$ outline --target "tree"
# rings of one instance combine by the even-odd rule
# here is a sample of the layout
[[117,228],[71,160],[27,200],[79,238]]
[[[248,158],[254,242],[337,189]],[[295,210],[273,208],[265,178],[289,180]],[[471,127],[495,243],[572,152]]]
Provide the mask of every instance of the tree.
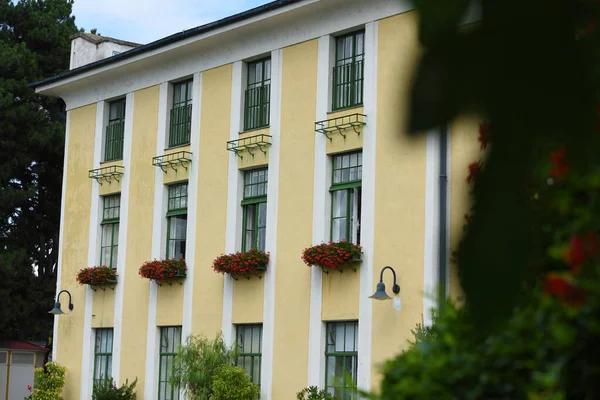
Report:
[[65,106],[62,100],[39,96],[27,84],[55,75],[69,69],[70,35],[76,33],[75,18],[71,15],[73,0],[20,0],[14,3],[10,0],[0,0],[0,81],[0,282],[0,294],[13,305],[0,310],[0,332],[7,337],[47,339],[53,321],[47,313],[56,282],[65,124]]

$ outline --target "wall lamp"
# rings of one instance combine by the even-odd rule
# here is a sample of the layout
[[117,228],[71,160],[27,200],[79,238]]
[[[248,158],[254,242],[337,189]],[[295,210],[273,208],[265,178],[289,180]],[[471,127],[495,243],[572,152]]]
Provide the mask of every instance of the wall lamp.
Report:
[[394,307],[396,311],[400,311],[401,307],[401,301],[399,297],[400,287],[397,283],[395,270],[391,266],[386,266],[381,270],[380,277],[380,281],[377,285],[376,293],[368,297],[377,300],[388,300],[392,299],[386,292],[385,287],[385,283],[383,283],[383,274],[386,269],[390,269],[393,274],[393,282],[392,291],[394,294]]
[[63,292],[67,293],[69,297],[69,302],[68,309],[72,311],[74,307],[71,301],[71,295],[69,291],[65,290],[61,290],[58,294],[56,298],[56,301],[53,309],[48,312],[51,314],[56,315],[60,315],[65,314],[61,309],[61,304],[59,300],[60,296]]

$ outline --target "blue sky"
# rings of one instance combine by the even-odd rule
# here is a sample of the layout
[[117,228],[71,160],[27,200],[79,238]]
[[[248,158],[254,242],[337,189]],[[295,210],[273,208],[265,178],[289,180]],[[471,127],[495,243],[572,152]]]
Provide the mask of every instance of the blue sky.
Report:
[[127,0],[75,0],[73,8],[77,26],[84,29],[88,32],[93,28],[97,28],[100,34],[124,40],[145,44],[177,32],[195,27],[270,2],[270,0]]

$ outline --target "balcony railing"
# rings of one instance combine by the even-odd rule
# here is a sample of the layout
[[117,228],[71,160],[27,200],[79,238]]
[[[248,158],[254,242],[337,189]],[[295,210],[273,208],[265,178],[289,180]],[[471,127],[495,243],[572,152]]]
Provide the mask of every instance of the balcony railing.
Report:
[[271,84],[248,89],[245,91],[245,105],[244,130],[249,130],[264,127],[269,125],[270,107],[270,92]]
[[106,128],[105,155],[104,161],[109,161],[113,160],[122,159],[123,155],[124,124],[124,120],[109,123]]
[[188,104],[183,106],[175,107],[171,109],[170,118],[169,147],[173,147],[183,145],[190,143],[191,124],[192,104]]
[[363,104],[364,61],[356,61],[356,62],[340,65],[333,68],[333,102],[332,107],[333,111]]

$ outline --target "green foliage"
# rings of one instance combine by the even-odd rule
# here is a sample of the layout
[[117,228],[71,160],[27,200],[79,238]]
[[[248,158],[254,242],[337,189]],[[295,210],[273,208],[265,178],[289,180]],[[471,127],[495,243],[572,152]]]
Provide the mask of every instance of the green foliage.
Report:
[[35,386],[29,398],[32,400],[61,400],[63,399],[61,395],[65,382],[66,368],[55,362],[49,362],[42,368],[35,368]]
[[[52,316],[47,313],[55,289],[63,163],[65,106],[62,100],[39,96],[27,84],[65,71],[69,68],[70,50],[69,36],[78,32],[72,17],[72,0],[22,0],[14,1],[0,0],[0,112],[0,281],[0,297],[11,298],[12,306],[0,308],[0,331],[4,338],[48,339],[52,328]],[[38,270],[35,276],[32,266]]]
[[[414,328],[410,330],[414,337],[414,341],[409,341],[410,346],[414,346],[422,342],[435,338],[436,334],[431,326],[426,326],[422,317],[422,322],[417,324]],[[432,323],[435,324],[437,320],[437,314],[434,312],[432,316]]]
[[201,335],[188,337],[185,346],[180,346],[174,359],[173,370],[173,374],[170,380],[170,384],[183,388],[190,400],[210,400],[213,393],[213,382],[220,367],[228,365],[235,365],[238,352],[236,347],[228,348],[225,343],[220,332],[215,339],[211,340]]
[[239,367],[228,365],[223,365],[216,370],[213,380],[213,391],[212,400],[241,400],[256,399],[260,393],[259,386],[251,381],[250,377],[245,370]]
[[297,393],[297,400],[337,400],[333,396],[324,390],[320,389],[316,386],[311,386],[304,389]]
[[110,379],[101,381],[94,385],[92,399],[95,400],[135,400],[136,398],[135,387],[137,383],[137,377],[130,385],[127,380],[121,387],[117,387],[117,386],[112,377]]

